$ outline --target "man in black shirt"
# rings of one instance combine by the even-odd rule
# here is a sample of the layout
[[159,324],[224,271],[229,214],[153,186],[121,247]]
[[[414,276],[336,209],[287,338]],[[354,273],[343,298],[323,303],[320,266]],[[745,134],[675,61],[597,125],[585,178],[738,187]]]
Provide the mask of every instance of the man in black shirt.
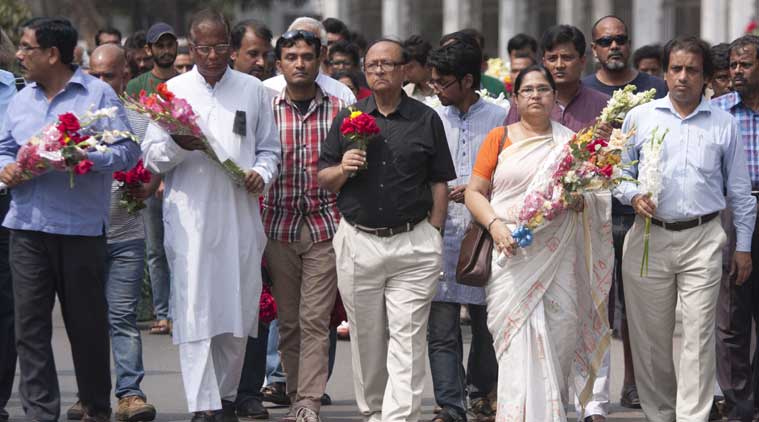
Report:
[[318,176],[320,185],[338,194],[338,207],[343,217],[333,242],[337,260],[338,285],[351,325],[351,343],[357,405],[367,421],[419,419],[426,361],[426,339],[428,315],[442,265],[442,237],[440,233],[447,211],[447,182],[456,176],[441,120],[433,110],[402,93],[403,66],[407,61],[400,43],[390,40],[380,40],[370,46],[365,55],[364,70],[373,95],[352,106],[376,119],[381,133],[369,141],[367,151],[362,151],[341,134],[340,127],[350,109],[338,114],[322,147]]

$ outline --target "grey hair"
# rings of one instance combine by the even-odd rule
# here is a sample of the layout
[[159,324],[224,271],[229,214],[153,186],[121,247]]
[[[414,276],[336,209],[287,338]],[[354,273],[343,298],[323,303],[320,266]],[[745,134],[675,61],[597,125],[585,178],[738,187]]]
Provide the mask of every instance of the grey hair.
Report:
[[306,30],[310,32],[314,29],[318,29],[318,34],[321,41],[322,46],[326,46],[328,42],[326,29],[323,24],[319,21],[313,18],[303,16],[305,17],[298,17],[292,22],[288,28],[288,31],[297,30]]

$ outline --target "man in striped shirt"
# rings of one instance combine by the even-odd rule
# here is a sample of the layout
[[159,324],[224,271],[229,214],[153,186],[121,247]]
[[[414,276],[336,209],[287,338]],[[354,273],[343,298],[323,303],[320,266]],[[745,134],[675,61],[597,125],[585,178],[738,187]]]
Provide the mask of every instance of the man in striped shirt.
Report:
[[280,338],[279,348],[287,378],[287,390],[292,406],[285,420],[312,422],[319,420],[320,401],[325,390],[328,374],[329,323],[337,292],[336,260],[331,241],[336,230],[339,218],[335,195],[319,187],[317,181],[317,168],[322,142],[337,114],[344,106],[342,101],[326,93],[316,82],[320,64],[321,40],[308,31],[295,30],[286,32],[278,40],[275,49],[277,64],[287,83],[284,89],[273,100],[272,105],[281,140],[282,160],[279,175],[264,199],[262,218],[269,242],[266,247],[265,256],[274,282],[272,290],[278,305]]

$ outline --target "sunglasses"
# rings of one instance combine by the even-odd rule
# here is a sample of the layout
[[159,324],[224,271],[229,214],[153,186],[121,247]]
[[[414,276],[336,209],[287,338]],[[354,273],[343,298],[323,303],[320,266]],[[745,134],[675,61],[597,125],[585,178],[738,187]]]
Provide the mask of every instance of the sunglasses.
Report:
[[618,35],[614,36],[607,36],[601,37],[593,41],[595,44],[601,47],[607,47],[611,46],[614,41],[618,46],[622,46],[628,43],[629,39],[627,35]]
[[315,44],[318,51],[321,47],[321,39],[312,33],[307,31],[301,30],[291,30],[293,31],[288,31],[281,35],[279,39],[289,41],[297,40],[301,39],[305,41],[309,44]]

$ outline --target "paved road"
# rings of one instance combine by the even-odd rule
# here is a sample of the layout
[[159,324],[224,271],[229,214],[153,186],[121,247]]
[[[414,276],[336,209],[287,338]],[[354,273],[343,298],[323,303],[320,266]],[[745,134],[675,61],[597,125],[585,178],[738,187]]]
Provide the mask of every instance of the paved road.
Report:
[[[153,336],[143,332],[144,354],[146,373],[142,386],[149,399],[158,409],[157,421],[186,421],[190,418],[187,413],[179,366],[177,349],[172,344],[169,336]],[[353,394],[352,372],[350,362],[350,348],[347,342],[342,341],[338,343],[337,358],[334,374],[328,385],[328,393],[333,397],[334,405],[323,408],[322,417],[324,421],[362,421],[356,410]],[[63,413],[76,399],[76,387],[69,347],[60,315],[56,315],[53,342],[62,395]],[[609,421],[643,421],[642,412],[621,408],[618,403],[621,386],[622,358],[622,344],[615,339],[612,343],[612,370],[611,393],[612,403]],[[430,420],[434,403],[432,385],[428,370],[423,402],[424,420]],[[24,421],[23,412],[15,387],[8,408],[12,421]],[[271,407],[272,420],[276,420],[288,410],[283,407]],[[569,421],[576,420],[574,413],[570,413]]]

